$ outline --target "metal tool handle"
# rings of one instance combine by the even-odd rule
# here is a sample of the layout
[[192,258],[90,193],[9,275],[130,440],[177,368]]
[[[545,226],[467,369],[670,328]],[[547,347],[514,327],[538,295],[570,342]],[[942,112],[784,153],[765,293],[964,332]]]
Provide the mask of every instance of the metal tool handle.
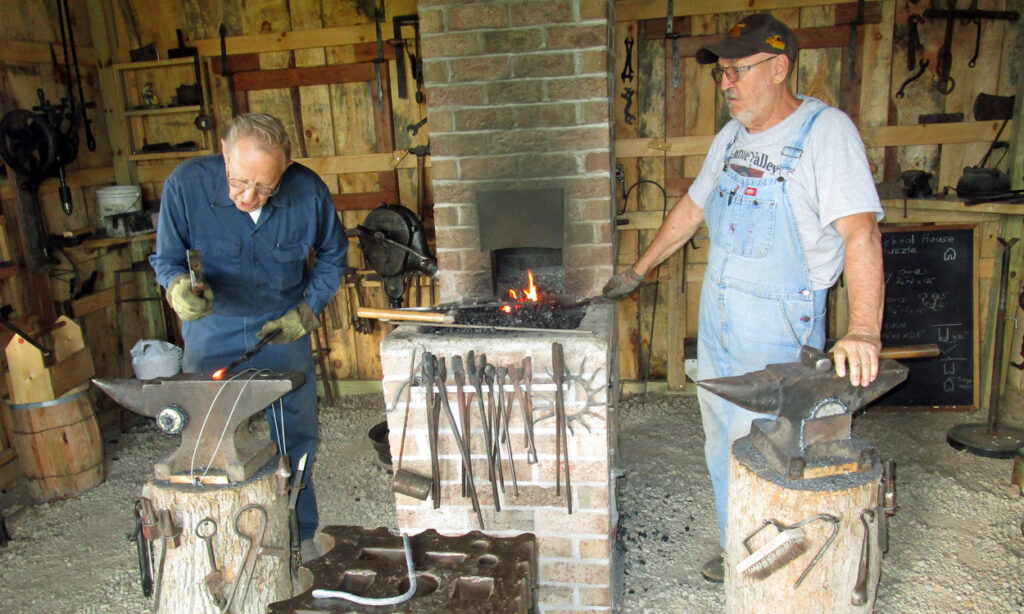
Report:
[[868,594],[868,586],[870,558],[870,527],[869,522],[874,520],[875,512],[872,508],[861,512],[860,519],[864,528],[864,540],[862,546],[861,558],[858,570],[858,574],[851,599],[851,605],[858,606],[863,605],[867,602]]

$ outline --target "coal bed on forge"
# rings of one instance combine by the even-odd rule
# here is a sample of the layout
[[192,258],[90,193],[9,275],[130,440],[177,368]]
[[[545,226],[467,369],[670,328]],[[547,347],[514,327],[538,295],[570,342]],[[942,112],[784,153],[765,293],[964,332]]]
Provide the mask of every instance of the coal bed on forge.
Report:
[[[535,303],[510,303],[503,305],[496,305],[465,307],[455,309],[455,324],[478,326],[482,329],[502,331],[500,327],[569,330],[577,329],[586,313],[586,306],[563,306],[555,302],[537,302]],[[425,329],[432,334],[442,335],[450,333],[453,328],[441,327],[429,327]]]

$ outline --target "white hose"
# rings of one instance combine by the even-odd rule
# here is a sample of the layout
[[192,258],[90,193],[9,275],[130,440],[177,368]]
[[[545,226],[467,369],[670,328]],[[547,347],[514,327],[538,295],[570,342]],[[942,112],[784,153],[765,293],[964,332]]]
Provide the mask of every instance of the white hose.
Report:
[[313,589],[312,594],[313,599],[328,599],[333,598],[344,599],[361,605],[378,606],[396,605],[407,601],[413,597],[417,589],[417,582],[413,565],[411,547],[408,536],[404,532],[402,536],[410,587],[404,594],[398,596],[382,598],[369,598],[342,591],[337,591],[322,589]]

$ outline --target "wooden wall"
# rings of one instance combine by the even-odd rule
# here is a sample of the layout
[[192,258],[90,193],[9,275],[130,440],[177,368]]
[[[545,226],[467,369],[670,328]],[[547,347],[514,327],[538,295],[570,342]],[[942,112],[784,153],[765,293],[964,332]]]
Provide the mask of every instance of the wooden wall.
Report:
[[[656,182],[666,189],[669,208],[682,196],[697,173],[713,136],[729,118],[708,66],[699,66],[693,57],[697,48],[723,34],[745,14],[767,10],[794,29],[802,46],[792,84],[796,92],[815,96],[846,111],[861,130],[875,178],[886,201],[888,223],[962,221],[981,222],[981,304],[986,332],[981,356],[992,347],[993,273],[1000,253],[995,237],[1021,231],[1012,206],[969,211],[951,194],[950,206],[933,211],[926,206],[903,216],[900,172],[914,168],[934,174],[938,190],[955,184],[965,166],[977,164],[1003,122],[975,121],[971,112],[978,93],[1010,95],[1020,92],[1022,80],[1018,59],[1024,36],[1019,22],[984,21],[977,66],[966,66],[974,50],[974,25],[955,24],[952,73],[957,85],[947,96],[937,92],[934,69],[945,31],[945,21],[931,20],[919,27],[923,46],[916,57],[929,59],[930,68],[897,99],[895,94],[909,74],[907,68],[908,15],[924,13],[927,2],[886,0],[864,3],[864,23],[850,33],[857,18],[857,3],[838,0],[675,2],[672,28],[678,47],[679,86],[673,87],[673,41],[666,37],[667,1],[622,0],[616,3],[615,49],[616,53],[616,155],[625,172],[625,187],[642,180]],[[624,380],[638,379],[648,372],[653,379],[667,378],[669,389],[684,389],[686,382],[683,361],[684,341],[696,337],[699,290],[706,260],[707,230],[702,227],[691,245],[665,262],[647,281],[658,281],[620,304],[620,375]],[[666,203],[658,186],[642,182],[624,203],[619,192],[618,267],[634,262],[660,224]],[[920,114],[963,112],[963,122],[918,126]],[[978,9],[1022,11],[1020,0],[979,0]],[[842,335],[845,326],[843,298],[837,293],[830,335]],[[632,37],[633,80],[624,79],[627,37]],[[1020,168],[1021,146],[1017,143],[1002,168]],[[1019,142],[1020,129],[1011,121],[1001,137]],[[630,109],[636,121],[627,122],[625,89],[633,90]],[[1021,391],[1019,370],[1009,380]],[[983,361],[982,380],[989,371]]]
[[[923,56],[932,66],[899,100],[893,95],[906,77],[907,17],[928,7],[912,0],[866,1],[863,25],[857,27],[851,48],[850,24],[857,16],[857,3],[834,0],[731,0],[674,2],[673,32],[677,34],[679,85],[673,88],[673,42],[666,37],[666,0],[622,0],[616,3],[614,53],[616,157],[624,169],[626,187],[643,180],[624,203],[619,194],[618,265],[631,263],[659,225],[665,206],[672,206],[695,176],[712,137],[728,118],[708,68],[697,65],[692,55],[701,44],[721,35],[746,12],[767,9],[794,28],[804,43],[793,82],[797,91],[819,97],[848,111],[862,131],[876,180],[896,189],[901,170],[920,169],[934,173],[938,187],[954,184],[964,165],[976,163],[999,128],[999,122],[975,122],[970,112],[977,93],[1010,94],[1020,89],[1021,23],[984,22],[978,67],[965,66],[974,46],[974,26],[957,23],[952,73],[958,84],[948,96],[936,93],[934,69],[945,23],[932,21],[922,25]],[[319,172],[334,192],[340,216],[351,229],[386,195],[431,219],[429,181],[424,202],[417,204],[415,157],[403,154],[410,147],[427,144],[428,125],[415,136],[405,128],[426,115],[413,98],[398,99],[393,46],[384,44],[386,112],[376,110],[371,61],[376,55],[373,1],[189,0],[156,3],[143,0],[69,0],[86,98],[98,104],[88,112],[99,147],[92,153],[83,146],[67,177],[77,206],[71,217],[59,212],[55,180],[45,181],[39,193],[50,233],[75,232],[100,227],[94,188],[116,182],[141,184],[147,201],[158,201],[162,182],[181,158],[129,159],[113,64],[128,62],[130,49],[155,42],[163,55],[177,44],[176,29],[182,29],[187,45],[198,47],[208,79],[211,109],[219,128],[230,115],[227,81],[221,74],[219,26],[225,24],[230,68],[236,72],[241,108],[280,115],[292,132],[296,157]],[[665,378],[675,389],[684,388],[683,341],[696,335],[697,303],[706,243],[702,229],[693,244],[658,270],[659,284],[620,304],[621,378]],[[37,88],[53,101],[63,96],[63,59],[54,1],[11,0],[0,30],[0,101],[3,111],[35,105]],[[132,242],[92,241],[67,250],[58,267],[70,271],[72,258],[82,280],[97,270],[96,291],[75,304],[101,373],[119,373],[114,340],[113,273],[152,252],[152,242],[144,238]],[[371,381],[379,378],[378,342],[385,332],[379,322],[373,335],[356,334],[350,323],[358,277],[366,304],[384,306],[382,293],[353,247],[349,263],[356,271],[327,312],[332,372],[338,379]],[[1000,208],[981,248],[983,314],[991,312],[997,234],[1014,231],[1013,215]],[[0,296],[23,316],[31,314],[32,280],[17,271],[0,284]],[[125,342],[128,347],[140,336],[159,334],[158,312],[127,306]],[[392,38],[391,16],[416,13],[416,0],[386,0],[383,37]],[[1020,127],[1011,122],[1002,136],[1015,142],[1006,166],[1022,172]],[[964,122],[917,126],[920,113],[962,112]],[[417,280],[411,304],[435,303],[437,293],[428,280]],[[71,299],[69,273],[61,271],[50,282],[56,300]],[[978,0],[979,9],[1021,10],[1021,0]],[[18,255],[16,232],[0,235],[0,259]],[[130,295],[151,295],[154,289],[140,278],[122,288]],[[1,179],[0,196],[6,213],[15,198],[9,179]],[[632,80],[623,79],[626,36],[632,37]],[[1011,369],[1007,379],[1014,391],[1024,390],[1022,372]],[[913,214],[940,221],[963,213],[924,211]],[[1007,333],[1007,352],[1017,359],[1021,341]],[[634,90],[629,103],[634,122],[626,123],[625,88]],[[58,68],[50,61],[53,44]],[[157,141],[159,128],[146,137]]]
[[[377,108],[373,62],[377,52],[373,0],[326,2],[307,0],[220,1],[190,0],[157,3],[146,0],[70,0],[72,24],[85,83],[85,98],[97,105],[88,111],[98,143],[97,152],[88,152],[83,141],[78,159],[68,168],[77,208],[70,218],[60,212],[54,179],[44,182],[40,194],[49,233],[80,232],[102,227],[95,201],[95,188],[113,183],[141,185],[146,201],[158,203],[163,180],[187,154],[131,154],[119,75],[124,75],[125,96],[135,104],[141,83],[152,82],[165,104],[186,77],[180,69],[119,70],[130,61],[129,51],[153,43],[163,59],[178,43],[176,31],[181,28],[186,45],[198,48],[206,80],[209,111],[215,119],[215,131],[206,136],[218,151],[220,131],[232,115],[227,77],[222,76],[220,25],[225,24],[228,67],[233,71],[240,111],[269,112],[281,118],[292,135],[293,157],[317,171],[328,184],[346,229],[355,227],[381,201],[402,204],[430,218],[429,157],[425,163],[423,203],[417,203],[417,158],[406,150],[428,143],[428,126],[421,127],[416,135],[406,128],[425,118],[425,108],[414,100],[415,85],[405,61],[409,96],[398,98],[394,45],[383,43],[383,111]],[[0,25],[0,78],[3,112],[35,105],[38,87],[53,101],[63,96],[63,82],[55,78],[64,65],[55,1],[11,0],[16,6]],[[95,293],[76,306],[101,375],[120,373],[114,340],[113,271],[140,260],[154,249],[151,236],[130,241],[92,240],[65,250],[83,278],[98,270]],[[377,321],[373,335],[357,334],[350,323],[357,300],[356,279],[366,305],[386,306],[380,284],[364,264],[354,239],[348,261],[353,273],[323,317],[329,330],[331,372],[341,380],[377,380],[380,376],[378,345],[388,327]],[[141,142],[178,141],[204,136],[191,126],[192,116],[131,117],[136,138]],[[139,337],[163,335],[153,303],[125,307],[125,345],[129,348]],[[394,38],[392,16],[416,14],[416,0],[385,0],[381,30],[384,41]],[[5,302],[16,302],[16,315],[26,313],[30,300],[8,298],[31,293],[17,274],[7,283],[0,283]],[[437,295],[430,279],[415,279],[408,298],[412,305],[433,304]],[[156,294],[150,273],[121,279],[127,295]],[[68,273],[61,271],[50,277],[55,300],[68,300]],[[0,189],[5,211],[13,207],[16,195],[8,179]],[[406,25],[401,34],[412,43],[413,28]],[[57,70],[51,61],[50,46],[56,46]],[[71,269],[62,255],[59,269]],[[12,254],[17,255],[16,232],[13,236]]]

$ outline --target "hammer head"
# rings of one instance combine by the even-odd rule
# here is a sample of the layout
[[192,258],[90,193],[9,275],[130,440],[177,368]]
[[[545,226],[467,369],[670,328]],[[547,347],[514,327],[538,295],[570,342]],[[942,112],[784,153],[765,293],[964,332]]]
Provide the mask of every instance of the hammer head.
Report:
[[847,378],[835,375],[832,361],[827,354],[808,346],[802,346],[799,362],[771,364],[761,370],[741,375],[703,380],[698,382],[699,386],[739,406],[751,411],[796,419],[806,418],[826,399],[837,401],[849,413],[855,412],[905,380],[908,372],[906,367],[893,360],[880,360],[878,378],[866,387],[853,386]]

